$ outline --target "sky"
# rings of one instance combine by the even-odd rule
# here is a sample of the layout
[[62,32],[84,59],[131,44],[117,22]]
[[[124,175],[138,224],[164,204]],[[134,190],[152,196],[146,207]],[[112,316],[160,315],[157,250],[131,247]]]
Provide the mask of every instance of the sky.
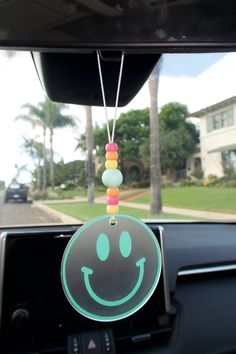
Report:
[[[170,54],[163,57],[159,87],[158,102],[158,108],[169,102],[176,101],[187,105],[191,113],[230,97],[236,95],[236,87],[234,78],[236,74],[236,53],[219,53],[217,54]],[[29,124],[15,121],[16,116],[23,113],[22,105],[26,103],[36,104],[44,99],[45,93],[40,84],[29,53],[25,52],[19,52],[12,58],[8,58],[4,52],[0,52],[0,169],[0,180],[5,180],[8,184],[15,173],[15,165],[27,165],[30,171],[33,167],[32,162],[22,148],[23,136],[31,138],[37,137],[40,142],[41,131],[32,128]],[[65,162],[83,158],[80,151],[75,151],[76,142],[75,138],[85,131],[85,115],[83,107],[70,104],[68,113],[72,114],[75,118],[77,123],[76,127],[56,131],[54,136],[55,158],[58,162],[62,157]],[[141,109],[149,106],[149,95],[147,82],[130,104],[118,110],[118,115],[131,109]],[[93,107],[93,124],[105,124],[104,108]],[[23,182],[29,182],[30,174],[26,173],[22,175]],[[108,114],[111,119],[114,115],[114,109],[110,108]]]
[[163,61],[162,70],[162,75],[164,76],[177,77],[182,76],[195,77],[199,75],[219,60],[225,56],[225,53],[217,53],[210,55],[204,55],[200,53],[193,54],[170,54],[165,56]]

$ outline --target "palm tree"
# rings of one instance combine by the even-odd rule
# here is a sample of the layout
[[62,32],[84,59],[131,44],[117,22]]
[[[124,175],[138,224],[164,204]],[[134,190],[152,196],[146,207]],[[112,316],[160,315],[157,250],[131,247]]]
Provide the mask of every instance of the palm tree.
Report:
[[150,213],[153,217],[159,215],[162,211],[161,186],[161,168],[160,161],[159,128],[159,124],[157,103],[157,99],[159,79],[160,70],[161,62],[160,58],[149,79],[150,106],[150,186],[151,200]]
[[46,121],[46,126],[48,127],[50,134],[50,179],[52,190],[54,187],[54,181],[55,177],[54,166],[54,154],[53,143],[54,129],[67,127],[72,126],[70,127],[75,126],[75,119],[71,116],[63,114],[62,111],[68,107],[64,104],[60,103],[55,103],[46,98],[44,102],[40,103],[41,108],[43,111],[45,115]]
[[46,132],[48,127],[50,134],[50,175],[51,187],[54,188],[54,163],[53,158],[54,154],[53,145],[53,137],[55,128],[62,128],[68,126],[74,126],[75,124],[74,118],[63,114],[62,110],[66,108],[65,104],[58,103],[54,103],[47,98],[42,102],[41,102],[36,106],[30,104],[26,104],[21,107],[28,109],[28,115],[19,115],[15,120],[23,120],[30,123],[35,127],[38,126],[42,127],[43,131],[43,192],[46,193],[47,186],[46,157]]
[[27,165],[20,165],[20,166],[16,164],[15,165],[15,175],[13,179],[12,178],[12,182],[14,182],[18,183],[19,181],[19,180],[21,173],[26,171],[29,172],[27,168]]
[[85,106],[86,118],[86,137],[87,157],[87,198],[88,204],[93,204],[94,202],[94,191],[95,187],[94,178],[94,173],[93,152],[93,135],[92,114],[92,107],[90,106]]
[[32,159],[35,167],[37,177],[36,179],[37,189],[38,191],[41,190],[41,161],[43,157],[42,155],[43,149],[43,144],[35,140],[35,139],[23,137],[24,141],[23,146],[24,149]]
[[43,192],[46,193],[47,185],[46,164],[46,130],[47,126],[46,117],[44,110],[42,108],[42,103],[41,103],[37,106],[27,103],[22,106],[23,109],[27,109],[28,110],[28,114],[24,114],[17,116],[15,120],[21,120],[30,123],[34,128],[37,127],[41,127],[43,132],[43,142],[42,146],[43,164]]

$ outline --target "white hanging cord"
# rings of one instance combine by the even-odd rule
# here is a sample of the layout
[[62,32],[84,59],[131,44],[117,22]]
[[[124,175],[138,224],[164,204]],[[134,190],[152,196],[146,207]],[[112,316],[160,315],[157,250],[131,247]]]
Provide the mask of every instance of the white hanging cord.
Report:
[[109,142],[114,142],[114,138],[115,130],[117,115],[117,111],[119,99],[119,95],[120,91],[121,81],[123,69],[124,58],[124,54],[122,51],[120,68],[119,75],[117,89],[115,105],[115,112],[113,122],[112,131],[112,135],[110,132],[109,126],[109,122],[107,108],[106,103],[105,92],[104,88],[102,72],[101,68],[100,55],[98,50],[97,52],[97,57],[98,65],[100,80],[102,95],[105,112],[106,120],[107,131],[108,137]]
[[109,122],[107,109],[105,96],[103,80],[101,68],[100,58],[99,51],[97,51],[97,57],[98,65],[100,80],[102,95],[104,108],[105,110],[106,121],[107,129],[108,139],[110,143],[111,141],[111,139],[109,126]]
[[116,122],[117,116],[117,112],[119,97],[121,82],[122,75],[123,69],[124,57],[124,53],[122,52],[120,68],[119,77],[118,81],[117,92],[115,106],[115,113],[113,123],[112,134],[111,138],[111,142],[114,142],[114,137]]

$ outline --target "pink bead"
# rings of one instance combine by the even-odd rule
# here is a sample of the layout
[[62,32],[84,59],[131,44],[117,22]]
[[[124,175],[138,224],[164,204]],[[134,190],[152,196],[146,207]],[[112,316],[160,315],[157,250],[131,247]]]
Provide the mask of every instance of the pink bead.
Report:
[[118,145],[115,143],[110,143],[106,144],[105,148],[106,152],[113,152],[113,151],[117,152],[118,150]]
[[119,198],[117,197],[107,197],[106,199],[107,205],[117,205],[119,202]]

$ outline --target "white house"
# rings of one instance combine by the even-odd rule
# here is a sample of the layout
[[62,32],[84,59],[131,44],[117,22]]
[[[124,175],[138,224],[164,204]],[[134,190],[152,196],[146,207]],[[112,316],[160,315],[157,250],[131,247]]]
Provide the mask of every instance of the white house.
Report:
[[[201,166],[205,179],[210,175],[214,175],[218,177],[224,176],[224,168],[236,168],[236,96],[230,98],[191,114],[191,117],[200,118],[200,146]],[[194,164],[190,159],[187,165],[189,164],[188,175],[192,173],[194,169]],[[192,160],[194,161],[194,156],[192,156]],[[199,158],[199,151],[197,156]]]

